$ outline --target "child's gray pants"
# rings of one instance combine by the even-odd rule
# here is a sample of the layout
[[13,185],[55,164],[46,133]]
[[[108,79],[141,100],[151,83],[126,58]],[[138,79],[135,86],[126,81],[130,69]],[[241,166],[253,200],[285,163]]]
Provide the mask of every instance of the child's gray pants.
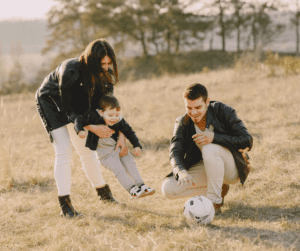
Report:
[[118,181],[123,187],[125,189],[129,192],[131,188],[135,185],[139,186],[145,183],[144,182],[138,170],[135,162],[133,156],[129,153],[125,156],[121,157],[119,156],[120,148],[115,152],[116,142],[113,138],[100,138],[98,143],[97,150],[96,149],[101,165],[110,171],[113,172]]

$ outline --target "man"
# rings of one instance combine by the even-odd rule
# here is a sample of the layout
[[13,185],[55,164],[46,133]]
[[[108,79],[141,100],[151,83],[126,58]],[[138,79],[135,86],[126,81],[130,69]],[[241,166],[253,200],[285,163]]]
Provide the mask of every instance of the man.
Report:
[[224,203],[224,198],[227,194],[229,189],[229,184],[233,184],[240,181],[243,185],[250,170],[247,152],[252,148],[253,141],[252,137],[248,132],[242,121],[238,118],[234,109],[223,103],[215,101],[210,101],[206,88],[202,84],[197,83],[189,86],[184,90],[183,97],[186,110],[186,114],[176,119],[169,155],[172,167],[172,173],[169,174],[162,185],[162,192],[165,197],[169,199],[175,199],[185,197],[192,197],[198,195],[206,195],[213,203],[217,214],[221,212],[221,208]]

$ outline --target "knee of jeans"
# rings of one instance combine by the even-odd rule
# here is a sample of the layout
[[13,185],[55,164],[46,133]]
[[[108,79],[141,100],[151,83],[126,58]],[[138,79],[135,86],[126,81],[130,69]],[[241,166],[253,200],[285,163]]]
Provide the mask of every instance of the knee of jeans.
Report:
[[161,188],[162,194],[165,198],[170,200],[175,199],[176,199],[176,197],[171,185],[171,182],[170,178],[167,178],[162,184]]
[[203,159],[209,159],[213,158],[217,156],[220,156],[220,146],[216,144],[210,143],[211,144],[203,145],[202,148],[202,155]]
[[70,144],[69,146],[61,147],[56,147],[55,150],[55,154],[56,158],[70,158],[71,160],[72,156],[72,149]]
[[93,151],[87,148],[86,149],[79,151],[77,151],[77,152],[81,159],[92,159],[96,158],[97,160],[96,152]]

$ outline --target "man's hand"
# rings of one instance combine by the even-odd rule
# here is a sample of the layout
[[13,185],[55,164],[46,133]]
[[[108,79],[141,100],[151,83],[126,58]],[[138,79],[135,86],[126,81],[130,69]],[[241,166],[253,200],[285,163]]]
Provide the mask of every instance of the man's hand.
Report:
[[177,185],[180,186],[180,185],[183,186],[188,187],[192,185],[194,185],[195,187],[195,185],[192,180],[192,176],[185,170],[182,170],[178,172],[178,180]]
[[245,162],[247,163],[247,167],[249,170],[250,172],[251,165],[250,167],[250,162],[247,156],[247,152],[250,150],[248,146],[247,148],[243,149],[239,149],[239,152],[243,153],[242,154],[242,156]]
[[207,131],[197,134],[195,134],[191,137],[193,138],[195,143],[198,145],[204,145],[208,144],[212,142],[214,138],[214,132],[212,131]]
[[120,146],[121,148],[121,152],[120,150],[119,156],[122,157],[128,154],[128,149],[126,143],[126,139],[123,133],[119,132],[119,138],[116,145],[115,151],[117,151]]

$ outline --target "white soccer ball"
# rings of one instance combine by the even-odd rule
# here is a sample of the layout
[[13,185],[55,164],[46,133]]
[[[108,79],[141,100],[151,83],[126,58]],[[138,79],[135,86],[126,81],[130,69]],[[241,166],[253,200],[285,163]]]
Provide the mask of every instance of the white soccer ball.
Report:
[[183,213],[186,218],[200,224],[209,224],[213,219],[215,214],[215,210],[213,204],[207,197],[203,196],[194,196],[187,201],[184,206],[184,211]]

